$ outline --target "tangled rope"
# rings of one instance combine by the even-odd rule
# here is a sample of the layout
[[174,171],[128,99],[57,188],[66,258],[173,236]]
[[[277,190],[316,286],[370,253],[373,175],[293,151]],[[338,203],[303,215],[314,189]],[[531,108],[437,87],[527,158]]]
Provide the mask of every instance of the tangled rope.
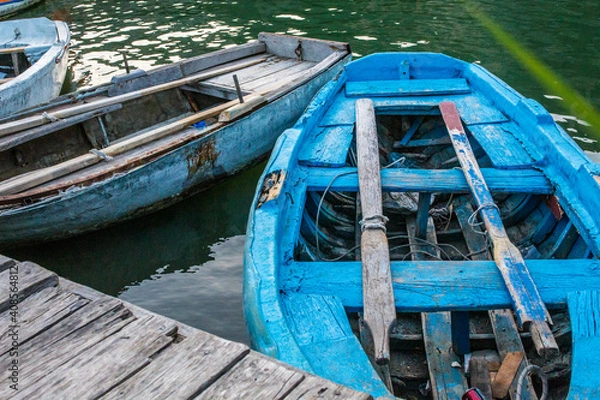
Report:
[[517,387],[515,395],[516,400],[522,400],[522,393],[523,389],[527,384],[526,378],[529,374],[534,373],[538,375],[542,382],[542,393],[539,400],[546,400],[547,395],[548,391],[548,381],[546,375],[540,367],[536,365],[528,365],[520,374],[518,380]]

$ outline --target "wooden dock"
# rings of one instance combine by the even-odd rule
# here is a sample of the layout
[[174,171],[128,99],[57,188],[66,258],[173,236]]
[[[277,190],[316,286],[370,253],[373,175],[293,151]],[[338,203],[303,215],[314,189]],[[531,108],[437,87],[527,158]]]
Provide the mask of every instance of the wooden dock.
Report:
[[0,359],[1,373],[0,398],[28,399],[34,398],[88,399],[371,399],[370,395],[352,390],[269,358],[240,343],[231,342],[67,280],[31,262],[18,262],[0,255]]

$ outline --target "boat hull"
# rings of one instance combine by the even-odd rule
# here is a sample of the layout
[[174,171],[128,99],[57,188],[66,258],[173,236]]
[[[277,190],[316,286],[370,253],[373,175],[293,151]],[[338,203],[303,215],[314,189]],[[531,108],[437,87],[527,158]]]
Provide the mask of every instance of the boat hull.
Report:
[[75,187],[35,204],[0,212],[0,220],[3,227],[0,240],[4,247],[27,244],[42,241],[55,240],[95,230],[149,213],[168,206],[190,195],[206,189],[218,181],[259,162],[267,156],[280,133],[295,122],[311,99],[320,88],[339,73],[344,62],[335,65],[306,83],[250,115],[133,169],[124,173],[119,173],[98,183],[79,188]]
[[[50,101],[59,95],[65,78],[68,64],[68,48],[70,40],[70,33],[66,23],[61,21],[52,21],[56,26],[56,40],[43,55],[32,66],[10,81],[0,85],[0,97],[2,104],[0,111],[0,118],[27,108]],[[36,24],[34,19],[32,25]]]
[[32,6],[42,1],[43,0],[10,0],[5,4],[0,5],[0,17],[5,17],[11,15],[20,11],[24,9]]

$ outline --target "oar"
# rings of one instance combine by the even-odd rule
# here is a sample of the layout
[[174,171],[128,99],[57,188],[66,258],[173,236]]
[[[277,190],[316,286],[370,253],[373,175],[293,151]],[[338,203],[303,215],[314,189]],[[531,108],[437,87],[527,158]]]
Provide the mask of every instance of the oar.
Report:
[[[238,99],[218,105],[175,121],[165,125],[104,148],[93,153],[87,153],[67,161],[42,169],[17,176],[0,183],[0,195],[7,195],[17,193],[34,187],[98,163],[105,159],[124,153],[132,149],[162,138],[179,131],[195,123],[214,116],[238,106]],[[265,98],[260,95],[250,95],[245,98],[246,113],[252,107],[256,107],[265,102]]]
[[358,160],[358,172],[361,206],[363,218],[362,223],[361,247],[363,288],[363,301],[364,305],[363,318],[373,338],[375,362],[380,365],[389,363],[390,354],[389,347],[389,333],[396,321],[396,315],[393,290],[392,286],[388,243],[385,231],[385,219],[383,215],[378,141],[374,108],[372,100],[360,99],[356,101],[356,136]]
[[552,320],[543,302],[535,284],[528,271],[521,253],[508,237],[502,222],[499,210],[487,186],[472,150],[465,132],[456,107],[453,102],[441,102],[439,107],[464,174],[493,245],[494,260],[503,277],[506,286],[510,293],[518,320],[522,326],[529,330],[538,354],[543,355],[558,352],[558,346],[548,325]]
[[262,57],[230,66],[208,70],[188,77],[138,90],[120,95],[53,111],[50,116],[43,114],[38,114],[28,117],[0,125],[0,137],[27,129],[45,124],[57,119],[61,119],[111,105],[139,98],[151,94],[170,89],[194,82],[207,79],[234,71],[263,62],[268,57]]

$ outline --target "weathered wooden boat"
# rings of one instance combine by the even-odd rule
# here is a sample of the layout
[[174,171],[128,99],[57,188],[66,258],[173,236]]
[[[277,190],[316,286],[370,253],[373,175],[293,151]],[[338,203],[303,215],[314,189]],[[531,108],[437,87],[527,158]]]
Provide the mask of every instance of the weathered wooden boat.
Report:
[[244,306],[252,347],[273,357],[377,397],[458,399],[472,386],[487,398],[518,397],[533,399],[544,390],[542,381],[549,383],[548,398],[600,398],[600,380],[594,372],[600,361],[600,297],[597,291],[600,284],[600,171],[536,101],[525,98],[480,66],[437,54],[417,53],[372,54],[349,64],[340,77],[325,86],[293,128],[286,130],[278,140],[258,187],[249,220],[245,253]]
[[60,98],[31,112],[0,124],[0,245],[5,245],[60,238],[96,229],[164,207],[264,159],[283,130],[292,125],[318,90],[338,73],[350,57],[348,44],[285,35],[261,34],[258,41],[200,56],[147,72],[139,71],[114,79],[112,83]]
[[17,111],[46,102],[58,96],[62,87],[66,74],[68,59],[68,48],[70,40],[70,33],[67,23],[60,21],[52,21],[46,18],[32,18],[4,21],[0,22],[0,117],[6,116]]
[[34,5],[42,1],[43,0],[0,0],[0,17],[6,17],[10,15],[14,14],[24,9]]

